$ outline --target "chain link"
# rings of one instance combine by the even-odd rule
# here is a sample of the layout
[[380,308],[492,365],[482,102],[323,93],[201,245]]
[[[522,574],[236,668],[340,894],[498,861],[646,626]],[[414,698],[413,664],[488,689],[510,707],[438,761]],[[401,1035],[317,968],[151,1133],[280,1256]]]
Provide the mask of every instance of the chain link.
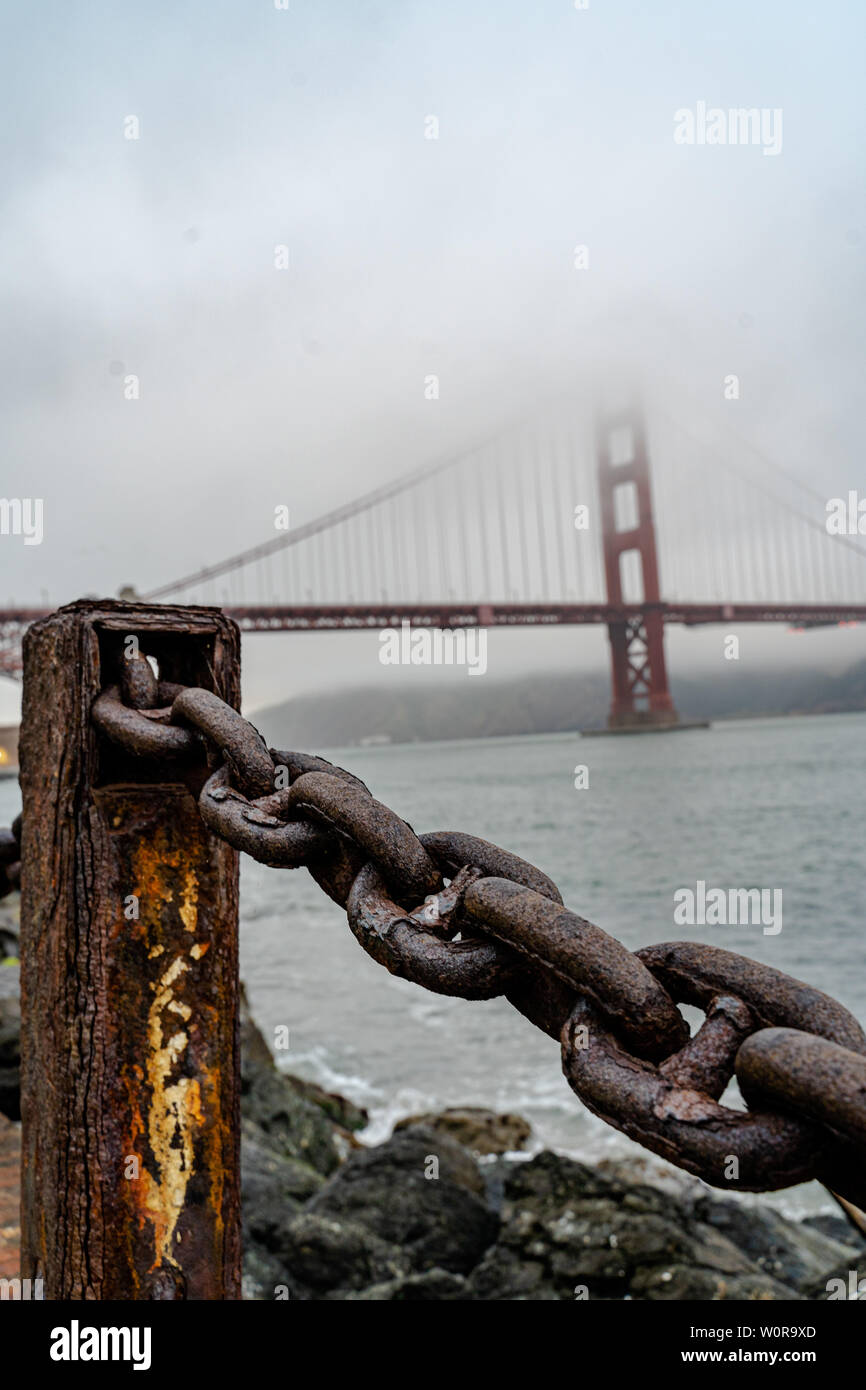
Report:
[[[714,1186],[760,1192],[818,1178],[843,1198],[866,1206],[866,1034],[839,1002],[782,972],[721,948],[689,942],[666,943],[634,951],[565,907],[554,882],[530,863],[473,835],[445,830],[419,836],[350,772],[313,755],[269,749],[255,727],[212,692],[158,682],[144,656],[128,662],[121,683],[98,696],[92,714],[98,730],[130,753],[175,767],[206,761],[207,772],[197,800],[208,830],[266,865],[308,868],[316,882],[345,910],[351,931],[367,953],[392,973],[439,993],[471,999],[506,998],[535,1025],[561,1042],[564,1077],[588,1109],[645,1147]],[[681,1002],[702,1008],[706,1019],[693,1038],[677,1006]],[[731,1109],[718,1102],[734,1076],[748,1109]],[[0,863],[5,873],[10,844],[0,835]]]

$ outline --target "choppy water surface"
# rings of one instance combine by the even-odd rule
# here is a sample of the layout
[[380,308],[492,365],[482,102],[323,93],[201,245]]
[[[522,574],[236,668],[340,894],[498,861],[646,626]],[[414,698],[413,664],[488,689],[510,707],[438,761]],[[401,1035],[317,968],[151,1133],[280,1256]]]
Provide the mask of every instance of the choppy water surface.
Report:
[[[475,832],[533,861],[555,878],[566,903],[634,948],[657,941],[689,938],[713,942],[755,957],[828,991],[866,1022],[866,972],[863,961],[864,791],[866,784],[866,714],[803,719],[740,722],[668,736],[585,740],[569,735],[341,750],[318,750],[349,767],[419,831],[449,828]],[[242,971],[258,1021],[272,1043],[276,1026],[289,1026],[290,1051],[279,1055],[285,1066],[367,1105],[373,1118],[368,1138],[384,1137],[395,1117],[420,1109],[472,1103],[516,1110],[531,1120],[537,1141],[587,1159],[638,1152],[633,1145],[584,1111],[561,1075],[558,1048],[503,1001],[469,1002],[439,997],[391,976],[369,959],[352,937],[342,914],[303,871],[276,871],[244,859],[241,879]],[[777,936],[764,935],[759,926],[685,927],[673,924],[673,892],[701,880],[714,887],[764,887],[783,891],[783,928]],[[823,1200],[814,1184],[779,1198],[780,1206],[796,1210]],[[19,803],[16,785],[0,783],[0,815],[5,823]],[[589,790],[574,790],[575,765],[589,765]]]

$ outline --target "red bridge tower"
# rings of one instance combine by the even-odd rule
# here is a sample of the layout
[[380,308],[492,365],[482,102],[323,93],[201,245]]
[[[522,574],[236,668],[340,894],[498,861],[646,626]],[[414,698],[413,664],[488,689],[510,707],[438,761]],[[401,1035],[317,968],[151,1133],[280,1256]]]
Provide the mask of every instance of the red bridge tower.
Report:
[[[624,609],[621,556],[634,550],[640,555],[642,584],[639,614],[632,616],[626,614],[608,623],[612,660],[612,702],[608,719],[609,730],[677,726],[678,718],[669,689],[664,650],[664,623],[661,602],[648,456],[643,418],[634,408],[615,415],[604,415],[598,425],[597,452],[603,547],[608,603],[615,608]],[[618,531],[616,496],[621,488],[631,490],[633,524]],[[614,461],[614,443],[621,438],[627,455],[622,461]]]

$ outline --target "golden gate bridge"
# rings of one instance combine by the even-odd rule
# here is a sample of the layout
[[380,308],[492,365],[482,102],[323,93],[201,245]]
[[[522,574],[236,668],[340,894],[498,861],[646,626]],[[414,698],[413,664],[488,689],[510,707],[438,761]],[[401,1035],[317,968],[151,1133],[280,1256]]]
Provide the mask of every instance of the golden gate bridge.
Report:
[[[866,622],[866,549],[856,536],[827,534],[825,497],[747,445],[716,430],[708,442],[658,408],[651,417],[633,405],[599,414],[557,410],[443,461],[425,465],[262,543],[149,590],[141,598],[220,605],[247,632],[364,630],[401,626],[441,628],[602,624],[608,628],[613,679],[609,727],[619,730],[678,727],[665,664],[665,625],[780,623],[801,628]],[[20,674],[22,634],[30,622],[50,610],[9,606],[0,612],[0,671]]]

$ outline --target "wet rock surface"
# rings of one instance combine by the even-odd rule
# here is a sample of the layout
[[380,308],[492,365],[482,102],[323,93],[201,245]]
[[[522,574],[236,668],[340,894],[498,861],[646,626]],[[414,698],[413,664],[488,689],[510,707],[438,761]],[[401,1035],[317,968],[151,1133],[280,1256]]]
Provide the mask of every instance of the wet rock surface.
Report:
[[[305,1107],[318,1102],[307,1092],[298,1107],[279,1102],[277,1119],[258,1129],[262,1100],[284,1092],[272,1079],[249,1087],[244,1135],[245,1296],[261,1299],[380,1301],[744,1300],[826,1299],[828,1278],[861,1265],[866,1276],[866,1244],[844,1220],[831,1216],[796,1223],[768,1207],[712,1194],[703,1184],[684,1178],[676,1193],[643,1180],[644,1163],[610,1163],[594,1168],[547,1150],[527,1160],[514,1156],[515,1140],[526,1143],[525,1121],[472,1107],[407,1118],[383,1144],[340,1151],[344,1127],[335,1124],[334,1148],[322,1140]],[[321,1113],[334,1114],[333,1097],[319,1105]]]
[[453,1107],[436,1114],[426,1114],[411,1116],[399,1121],[395,1127],[395,1132],[417,1125],[422,1125],[455,1140],[476,1154],[482,1155],[501,1154],[523,1150],[531,1135],[531,1127],[523,1117],[509,1113],[496,1113],[480,1107]]
[[[16,991],[14,995],[0,996],[0,1114],[12,1120],[20,1120],[20,1009]],[[4,983],[13,972],[17,975],[17,968],[1,967],[0,972],[0,983]]]

